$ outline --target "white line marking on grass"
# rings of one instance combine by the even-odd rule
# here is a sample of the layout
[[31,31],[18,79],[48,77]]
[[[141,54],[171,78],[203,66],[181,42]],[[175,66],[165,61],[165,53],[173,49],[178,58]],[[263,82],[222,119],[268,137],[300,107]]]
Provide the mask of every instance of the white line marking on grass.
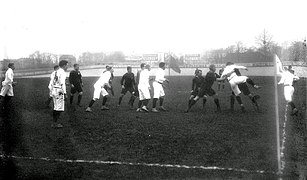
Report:
[[6,156],[1,154],[0,157],[3,158],[26,159],[24,160],[37,160],[53,162],[74,163],[83,163],[102,164],[106,164],[113,165],[111,164],[120,165],[138,166],[157,167],[176,168],[191,169],[212,170],[231,171],[247,173],[269,174],[276,174],[276,172],[272,172],[261,170],[250,170],[235,168],[227,168],[212,166],[207,166],[209,167],[203,166],[198,166],[178,165],[169,164],[149,163],[139,163],[114,161],[110,161],[90,160],[83,160],[79,159],[79,160],[59,159],[53,159],[45,157],[45,158],[26,157],[12,156]]
[[284,169],[286,164],[284,152],[285,148],[286,138],[286,129],[288,114],[287,112],[288,108],[288,104],[286,104],[285,111],[284,119],[283,128],[282,138],[281,149],[281,171],[283,172]]

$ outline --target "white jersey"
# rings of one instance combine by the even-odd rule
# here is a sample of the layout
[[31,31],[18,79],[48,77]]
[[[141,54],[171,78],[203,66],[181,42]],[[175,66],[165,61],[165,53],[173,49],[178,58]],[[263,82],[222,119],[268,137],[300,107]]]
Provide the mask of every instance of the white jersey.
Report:
[[165,81],[164,75],[165,77],[165,71],[163,69],[159,68],[156,73],[155,76],[155,81],[161,84]]
[[112,76],[110,71],[107,71],[103,73],[94,85],[96,87],[102,87],[109,83],[109,82],[111,78],[111,76]]
[[299,77],[295,75],[288,71],[286,71],[282,73],[282,76],[278,84],[284,84],[286,86],[291,86],[293,85],[293,81],[296,80],[300,79],[299,78]]
[[244,66],[232,65],[227,66],[225,67],[223,72],[221,76],[224,77],[222,76],[227,76],[227,79],[230,80],[234,77],[237,76],[235,72],[233,71],[236,69],[246,69],[246,67]]
[[12,69],[10,68],[6,71],[5,75],[5,79],[2,83],[2,86],[8,85],[12,85],[13,81],[14,74]]
[[60,87],[63,91],[64,94],[66,94],[66,76],[67,76],[65,71],[61,68],[59,70],[55,71],[55,73],[52,80],[53,84],[53,87]]
[[150,74],[148,70],[146,69],[145,69],[141,71],[140,74],[139,82],[138,86],[141,87],[148,87],[148,88],[150,87],[149,80]]

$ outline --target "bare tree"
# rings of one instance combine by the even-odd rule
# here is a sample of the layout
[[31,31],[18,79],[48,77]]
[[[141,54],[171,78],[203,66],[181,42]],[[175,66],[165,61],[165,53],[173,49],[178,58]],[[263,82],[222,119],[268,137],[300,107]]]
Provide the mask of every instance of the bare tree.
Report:
[[265,55],[266,54],[272,50],[272,46],[274,43],[272,39],[274,37],[271,35],[264,29],[264,30],[260,35],[256,37],[256,43],[258,46],[258,50],[262,51]]

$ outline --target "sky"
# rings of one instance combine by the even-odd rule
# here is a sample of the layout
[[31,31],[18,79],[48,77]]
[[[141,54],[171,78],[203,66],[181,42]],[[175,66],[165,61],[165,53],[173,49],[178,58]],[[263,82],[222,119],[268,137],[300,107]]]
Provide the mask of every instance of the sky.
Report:
[[264,29],[273,36],[273,40],[278,43],[302,40],[307,36],[306,10],[307,4],[302,0],[191,0],[61,0],[0,0],[0,60],[4,58],[14,58],[27,57],[32,53],[36,51],[60,54],[71,54],[77,56],[83,52],[106,52],[120,50],[127,54],[136,53],[171,52],[182,53],[199,53],[205,50],[217,48],[225,48],[241,40],[245,46],[256,46],[255,37],[262,33]]

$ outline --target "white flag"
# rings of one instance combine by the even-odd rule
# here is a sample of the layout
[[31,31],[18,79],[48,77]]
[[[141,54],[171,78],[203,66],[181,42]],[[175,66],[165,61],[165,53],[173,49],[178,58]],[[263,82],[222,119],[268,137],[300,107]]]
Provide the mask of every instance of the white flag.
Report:
[[283,73],[283,69],[282,64],[280,60],[276,54],[275,55],[275,62],[274,66],[275,64],[275,69],[276,75],[281,75]]

